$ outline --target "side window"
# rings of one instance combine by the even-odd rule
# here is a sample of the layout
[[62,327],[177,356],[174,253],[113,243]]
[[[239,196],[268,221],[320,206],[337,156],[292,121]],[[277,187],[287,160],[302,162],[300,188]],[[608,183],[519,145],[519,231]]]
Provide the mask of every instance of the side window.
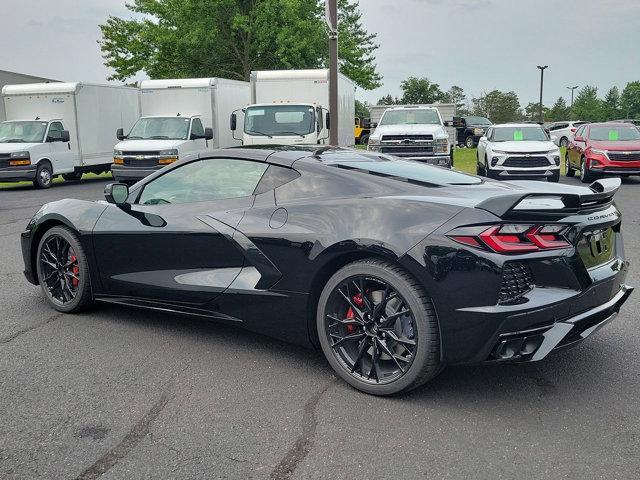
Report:
[[488,140],[491,140],[492,138],[493,132],[493,128],[489,128],[486,133],[486,136]]
[[195,161],[176,168],[157,178],[145,186],[138,200],[138,204],[162,204],[167,203],[182,204],[251,196],[254,192],[268,166],[266,163],[235,159],[216,158]]
[[59,122],[52,122],[49,127],[49,130],[47,136],[47,140],[48,142],[52,142],[61,140],[61,133],[63,129],[64,131],[63,125]]
[[575,134],[576,137],[583,137],[585,132],[586,128],[585,126],[580,126],[582,127],[579,127]]
[[205,132],[200,118],[194,118],[192,122],[191,133],[193,135],[195,135],[200,138],[204,136]]
[[274,189],[298,178],[300,174],[294,170],[289,168],[273,165],[269,165],[269,166],[256,188],[254,194],[257,195]]

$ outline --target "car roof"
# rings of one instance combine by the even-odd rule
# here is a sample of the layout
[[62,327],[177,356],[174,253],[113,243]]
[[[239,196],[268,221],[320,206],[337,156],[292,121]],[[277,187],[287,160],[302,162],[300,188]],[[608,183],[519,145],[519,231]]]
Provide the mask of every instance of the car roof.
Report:
[[515,123],[511,123],[495,124],[491,126],[494,128],[509,127],[513,128],[514,127],[528,127],[535,126],[542,127],[542,126],[536,123],[519,123],[513,122]]

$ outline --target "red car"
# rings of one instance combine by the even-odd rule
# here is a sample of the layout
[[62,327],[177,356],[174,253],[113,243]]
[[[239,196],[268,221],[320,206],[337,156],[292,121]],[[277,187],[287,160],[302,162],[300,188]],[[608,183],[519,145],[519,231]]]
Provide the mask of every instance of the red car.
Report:
[[590,183],[598,177],[605,175],[615,175],[619,176],[640,175],[640,129],[632,124],[617,122],[587,124],[579,127],[575,134],[574,140],[568,145],[565,156],[566,176],[571,177],[579,170],[582,183]]

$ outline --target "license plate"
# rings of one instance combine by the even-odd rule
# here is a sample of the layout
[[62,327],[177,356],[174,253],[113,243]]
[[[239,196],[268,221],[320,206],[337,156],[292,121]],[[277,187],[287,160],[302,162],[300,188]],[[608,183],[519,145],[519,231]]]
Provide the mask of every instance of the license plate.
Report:
[[593,268],[608,262],[614,258],[615,252],[615,237],[616,233],[610,226],[609,228],[588,232],[584,234],[578,245],[578,250],[584,264],[587,269]]

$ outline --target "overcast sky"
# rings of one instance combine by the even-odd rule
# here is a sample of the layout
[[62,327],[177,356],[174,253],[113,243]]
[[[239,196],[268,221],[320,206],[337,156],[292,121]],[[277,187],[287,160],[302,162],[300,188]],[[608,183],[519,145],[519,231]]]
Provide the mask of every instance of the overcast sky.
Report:
[[[539,72],[535,65],[550,65],[545,74],[545,104],[551,104],[560,95],[570,98],[566,86],[592,84],[598,86],[602,96],[612,84],[623,88],[627,81],[640,80],[640,0],[359,0],[366,29],[378,34],[377,64],[385,86],[370,92],[358,91],[358,98],[374,103],[384,94],[400,95],[400,82],[409,75],[426,76],[446,89],[455,84],[463,87],[469,98],[494,89],[516,91],[523,106],[539,97]],[[63,80],[103,82],[110,72],[103,66],[97,41],[101,37],[98,27],[109,15],[128,16],[123,0],[2,0],[4,21],[0,38],[0,69],[14,71]]]

